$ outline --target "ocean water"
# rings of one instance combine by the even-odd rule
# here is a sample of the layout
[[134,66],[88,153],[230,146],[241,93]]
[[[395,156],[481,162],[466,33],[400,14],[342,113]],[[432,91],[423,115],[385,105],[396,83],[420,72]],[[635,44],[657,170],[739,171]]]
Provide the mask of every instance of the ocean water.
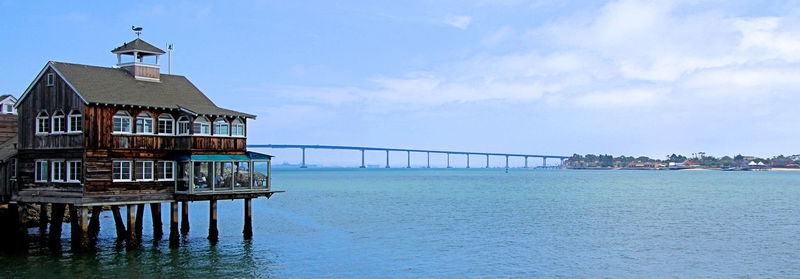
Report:
[[[253,200],[254,239],[246,241],[241,238],[243,201],[220,201],[218,206],[220,241],[213,246],[205,239],[207,232],[208,202],[191,203],[191,231],[178,248],[168,248],[168,241],[152,242],[150,220],[146,220],[142,248],[129,252],[116,243],[113,219],[108,211],[103,213],[96,253],[70,253],[69,249],[69,224],[64,224],[63,252],[49,251],[35,228],[29,230],[31,240],[27,251],[0,253],[0,277],[170,277],[174,278],[209,277],[234,278],[508,278],[564,277],[569,278],[662,278],[798,277],[800,265],[800,172],[616,171],[524,170],[478,169],[274,169],[273,189],[287,191],[270,198]],[[163,210],[165,222],[169,210]]]

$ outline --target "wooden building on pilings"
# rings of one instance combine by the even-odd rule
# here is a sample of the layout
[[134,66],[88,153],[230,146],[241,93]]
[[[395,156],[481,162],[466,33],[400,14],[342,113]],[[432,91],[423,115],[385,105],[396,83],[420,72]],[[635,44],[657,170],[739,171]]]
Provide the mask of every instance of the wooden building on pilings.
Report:
[[[162,238],[160,207],[162,203],[170,203],[170,241],[175,244],[178,239],[178,203],[182,202],[182,233],[188,233],[188,201],[210,201],[209,239],[216,241],[218,235],[216,225],[216,201],[220,199],[243,199],[245,208],[245,237],[252,237],[251,212],[251,199],[270,196],[275,193],[270,186],[270,156],[246,151],[247,123],[254,115],[218,107],[185,77],[160,73],[159,56],[165,52],[138,38],[112,50],[117,56],[117,66],[103,67],[49,61],[19,99],[15,107],[19,112],[19,128],[15,187],[10,203],[40,204],[42,208],[51,205],[50,231],[53,241],[60,239],[62,217],[66,206],[70,208],[73,218],[73,237],[78,249],[90,248],[90,235],[96,235],[99,229],[99,215],[105,205],[113,211],[118,236],[126,240],[129,247],[135,247],[140,240],[144,205],[151,205],[155,238]],[[126,225],[119,211],[121,206],[127,207]],[[47,222],[46,210],[42,210],[42,222]]]

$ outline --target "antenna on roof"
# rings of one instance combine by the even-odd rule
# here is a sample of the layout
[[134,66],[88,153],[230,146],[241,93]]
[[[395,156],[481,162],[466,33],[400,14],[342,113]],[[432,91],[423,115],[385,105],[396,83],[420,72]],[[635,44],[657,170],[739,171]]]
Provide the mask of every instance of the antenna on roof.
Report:
[[132,26],[132,30],[137,34],[137,37],[138,39],[140,35],[143,28],[142,27],[138,27]]

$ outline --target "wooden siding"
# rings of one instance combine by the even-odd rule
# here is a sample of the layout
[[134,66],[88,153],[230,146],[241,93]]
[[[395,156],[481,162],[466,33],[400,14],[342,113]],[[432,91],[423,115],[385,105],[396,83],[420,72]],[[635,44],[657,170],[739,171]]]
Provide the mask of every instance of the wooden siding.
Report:
[[51,86],[46,86],[46,79],[48,74],[55,72],[49,67],[39,80],[35,81],[33,86],[27,97],[20,101],[18,110],[19,141],[18,146],[20,150],[27,149],[52,149],[83,148],[83,134],[60,134],[36,135],[36,117],[41,112],[46,112],[50,117],[57,111],[63,112],[65,116],[64,121],[69,121],[68,116],[71,111],[78,110],[83,116],[85,107],[83,102],[77,94],[55,73],[55,84]]
[[19,123],[18,116],[14,114],[0,114],[0,144],[7,142],[10,139],[17,136],[17,132]]

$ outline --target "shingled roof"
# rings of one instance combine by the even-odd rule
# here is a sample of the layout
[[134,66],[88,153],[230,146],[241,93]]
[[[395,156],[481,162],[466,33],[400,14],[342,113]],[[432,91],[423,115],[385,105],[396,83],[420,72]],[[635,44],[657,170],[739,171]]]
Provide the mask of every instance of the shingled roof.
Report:
[[130,42],[122,44],[123,45],[112,50],[112,53],[117,53],[130,52],[135,50],[138,51],[148,52],[158,54],[164,54],[164,51],[138,38]]
[[255,118],[255,115],[235,111],[218,107],[184,76],[165,74],[160,74],[160,82],[142,81],[134,79],[129,73],[122,69],[50,61],[47,65],[52,65],[56,70],[77,92],[89,104],[129,105],[173,109],[183,109],[199,115],[220,115],[250,118]]

